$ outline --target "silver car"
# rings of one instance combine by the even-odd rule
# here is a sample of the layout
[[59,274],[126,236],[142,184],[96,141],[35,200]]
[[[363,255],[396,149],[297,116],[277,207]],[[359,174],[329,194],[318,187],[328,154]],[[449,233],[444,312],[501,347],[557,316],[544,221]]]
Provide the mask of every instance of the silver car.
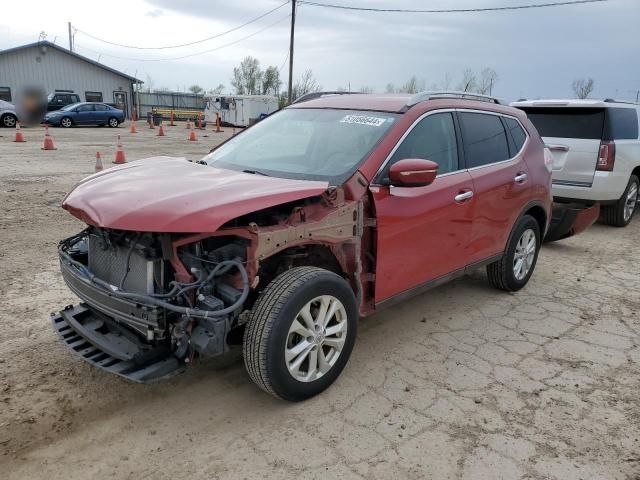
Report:
[[0,100],[0,126],[10,128],[14,128],[18,120],[16,109],[14,105],[4,100]]

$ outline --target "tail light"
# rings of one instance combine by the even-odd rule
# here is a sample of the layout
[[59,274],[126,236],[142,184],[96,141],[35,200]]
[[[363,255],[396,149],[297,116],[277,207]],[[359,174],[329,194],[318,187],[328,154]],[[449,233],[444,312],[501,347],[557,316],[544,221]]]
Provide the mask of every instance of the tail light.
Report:
[[597,163],[596,170],[601,171],[613,171],[615,159],[615,143],[612,141],[602,141],[600,145]]

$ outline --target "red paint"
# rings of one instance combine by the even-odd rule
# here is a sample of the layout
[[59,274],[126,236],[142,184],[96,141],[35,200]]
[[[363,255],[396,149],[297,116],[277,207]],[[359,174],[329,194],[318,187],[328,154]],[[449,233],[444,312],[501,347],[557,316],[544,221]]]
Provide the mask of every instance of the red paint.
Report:
[[389,177],[392,184],[399,186],[425,186],[431,184],[436,178],[439,166],[437,163],[428,160],[418,159],[404,159],[396,162],[389,168]]
[[155,157],[107,170],[83,180],[65,199],[62,206],[87,224],[115,229],[139,231],[196,233],[205,232],[214,232],[228,221],[251,212],[279,204],[322,194],[327,189],[327,183],[267,177],[215,168],[169,157]]

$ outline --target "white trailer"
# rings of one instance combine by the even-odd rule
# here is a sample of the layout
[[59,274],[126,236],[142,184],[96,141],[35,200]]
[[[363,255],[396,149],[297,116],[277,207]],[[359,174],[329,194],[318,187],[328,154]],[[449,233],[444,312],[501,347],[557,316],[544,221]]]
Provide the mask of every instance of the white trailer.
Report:
[[277,97],[264,95],[236,95],[234,96],[222,96],[210,98],[206,104],[205,113],[205,121],[215,124],[217,112],[220,116],[220,120],[223,125],[227,125],[239,127],[245,127],[252,124],[279,109]]

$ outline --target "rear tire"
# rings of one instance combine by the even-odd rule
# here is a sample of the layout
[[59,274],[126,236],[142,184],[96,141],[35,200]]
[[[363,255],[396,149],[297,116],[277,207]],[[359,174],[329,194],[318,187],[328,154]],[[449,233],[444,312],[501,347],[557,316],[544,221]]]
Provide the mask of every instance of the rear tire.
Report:
[[254,305],[244,333],[243,348],[245,366],[252,380],[266,392],[278,398],[290,401],[300,401],[318,394],[331,385],[339,375],[349,359],[356,337],[358,311],[354,295],[348,283],[335,273],[315,267],[296,267],[279,275],[264,289]]
[[611,205],[602,206],[600,219],[604,223],[611,226],[620,227],[624,227],[628,225],[633,217],[637,206],[638,194],[640,190],[640,181],[636,175],[631,175],[627,186],[621,198],[615,204]]
[[499,260],[487,266],[487,273],[490,283],[496,288],[507,291],[517,291],[524,287],[528,282],[535,268],[541,241],[540,228],[537,221],[530,215],[524,215],[515,226],[503,257]]

